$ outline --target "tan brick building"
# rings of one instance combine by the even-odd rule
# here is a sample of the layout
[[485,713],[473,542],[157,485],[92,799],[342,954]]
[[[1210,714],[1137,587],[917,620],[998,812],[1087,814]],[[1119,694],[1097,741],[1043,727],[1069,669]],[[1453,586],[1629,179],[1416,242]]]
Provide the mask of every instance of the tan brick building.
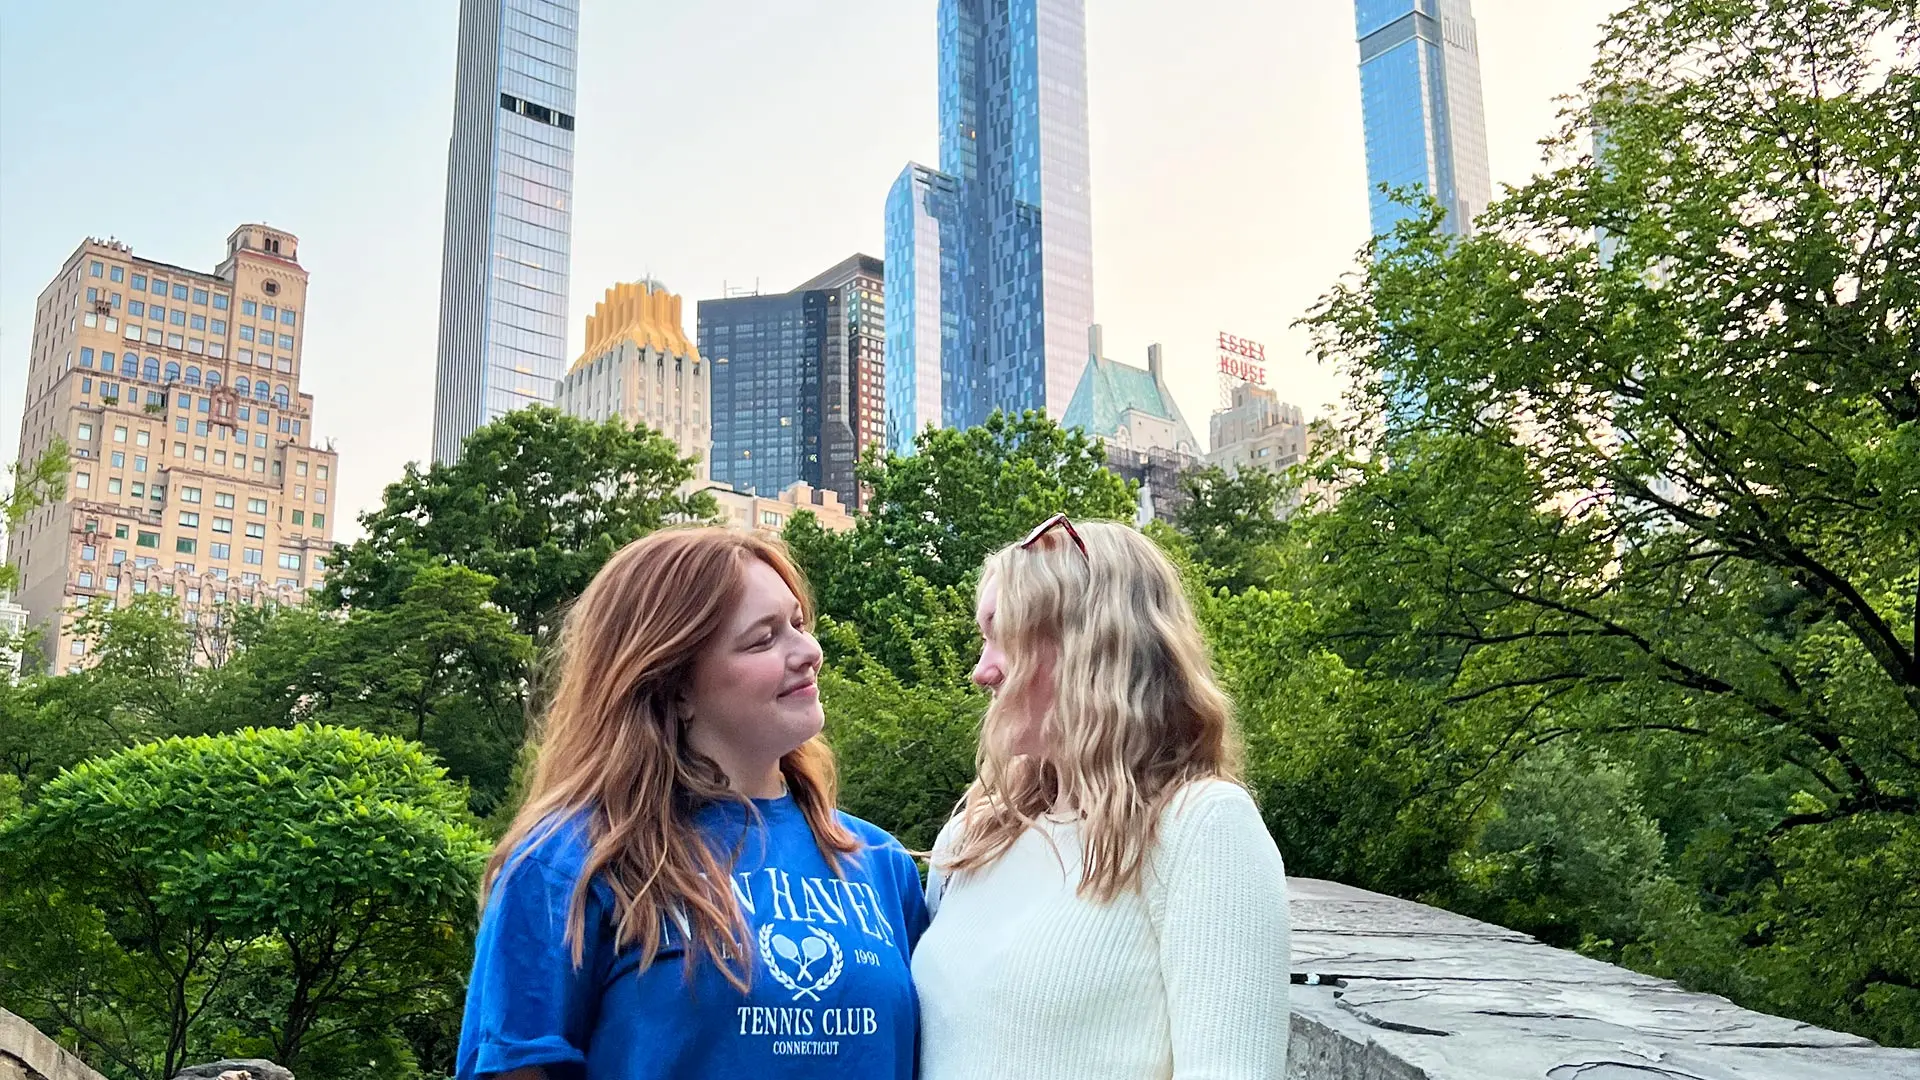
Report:
[[76,250],[38,298],[19,455],[22,465],[33,462],[59,437],[70,447],[65,497],[33,512],[12,536],[7,559],[20,570],[19,601],[40,628],[56,672],[84,663],[86,644],[69,633],[77,609],[152,591],[176,596],[190,622],[217,627],[224,603],[300,602],[318,584],[336,519],[337,454],[315,443],[312,397],[300,390],[309,277],[297,260],[297,237],[262,225],[242,225],[227,238],[225,259],[209,274],[139,257],[124,243],[88,239]]

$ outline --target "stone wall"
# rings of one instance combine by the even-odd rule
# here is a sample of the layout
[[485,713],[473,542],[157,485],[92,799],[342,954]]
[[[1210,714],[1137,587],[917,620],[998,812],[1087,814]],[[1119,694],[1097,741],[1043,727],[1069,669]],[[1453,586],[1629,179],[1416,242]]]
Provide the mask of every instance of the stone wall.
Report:
[[[1292,878],[1293,986],[1288,1080],[1920,1080],[1920,1051],[1883,1048],[1861,1038],[1738,1008],[1724,998],[1685,991],[1672,983],[1546,946],[1522,934],[1430,907],[1324,881]],[[17,1016],[0,1008],[0,1080],[103,1080]]]
[[98,1073],[89,1068],[19,1016],[0,1007],[0,1080],[105,1080]]
[[1544,945],[1529,936],[1423,905],[1323,881],[1292,878],[1293,990],[1288,1080],[1920,1080],[1920,1051],[1882,1048],[1862,1038],[1739,1008],[1724,998],[1685,991],[1675,984]]

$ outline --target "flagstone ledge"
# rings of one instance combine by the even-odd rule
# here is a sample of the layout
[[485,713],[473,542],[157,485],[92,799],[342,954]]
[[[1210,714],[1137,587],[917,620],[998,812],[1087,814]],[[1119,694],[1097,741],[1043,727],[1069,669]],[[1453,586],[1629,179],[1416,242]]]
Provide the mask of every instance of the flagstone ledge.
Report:
[[[1920,1080],[1920,1051],[1883,1048],[1863,1038],[1740,1008],[1723,997],[1686,991],[1676,984],[1542,944],[1530,936],[1424,905],[1317,879],[1290,879],[1293,971],[1289,1080]],[[1316,977],[1320,985],[1298,985],[1301,976]]]

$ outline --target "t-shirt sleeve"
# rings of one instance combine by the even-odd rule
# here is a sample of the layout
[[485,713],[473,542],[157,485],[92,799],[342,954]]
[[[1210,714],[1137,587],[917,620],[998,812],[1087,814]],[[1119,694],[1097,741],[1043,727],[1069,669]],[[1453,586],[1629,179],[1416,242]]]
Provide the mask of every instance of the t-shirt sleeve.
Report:
[[1240,788],[1218,783],[1198,793],[1190,804],[1171,816],[1162,839],[1167,846],[1158,888],[1161,962],[1170,1020],[1174,1080],[1277,1080],[1285,1075],[1289,1032],[1290,930],[1287,887],[1281,857],[1251,798]]
[[898,883],[902,915],[907,933],[908,950],[910,954],[930,922],[931,914],[926,898],[923,894],[918,868],[912,856],[896,843],[891,851],[896,861],[896,879]]
[[560,871],[536,856],[512,861],[496,883],[483,914],[476,940],[474,966],[468,989],[459,1070],[461,1080],[487,1077],[530,1066],[542,1066],[549,1080],[584,1076],[586,1046],[597,1002],[598,972],[604,965],[601,903],[590,893],[587,902],[583,964],[576,969],[565,933],[576,877]]

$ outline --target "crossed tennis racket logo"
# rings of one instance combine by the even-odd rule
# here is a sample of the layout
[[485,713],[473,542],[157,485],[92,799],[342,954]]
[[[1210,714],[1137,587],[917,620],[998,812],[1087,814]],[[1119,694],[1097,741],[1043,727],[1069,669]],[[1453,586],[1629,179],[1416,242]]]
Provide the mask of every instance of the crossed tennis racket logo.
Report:
[[[776,981],[792,993],[794,1002],[806,998],[820,1002],[820,993],[835,983],[844,970],[844,954],[833,935],[817,927],[809,927],[797,942],[783,933],[776,932],[771,922],[762,926],[758,936],[758,947],[761,958]],[[819,970],[825,961],[824,971]]]

